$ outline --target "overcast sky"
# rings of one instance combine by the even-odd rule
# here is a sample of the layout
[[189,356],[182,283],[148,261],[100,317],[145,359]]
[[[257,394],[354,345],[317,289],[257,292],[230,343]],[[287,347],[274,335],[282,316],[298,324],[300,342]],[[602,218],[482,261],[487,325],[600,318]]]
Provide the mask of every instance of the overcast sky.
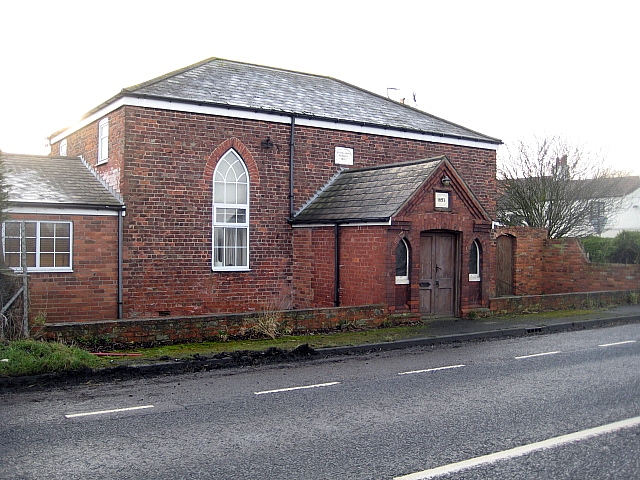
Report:
[[610,166],[640,175],[640,156],[635,145],[640,125],[640,69],[638,65],[640,34],[633,2],[537,1],[360,1],[190,1],[21,1],[1,2],[0,17],[0,150],[13,153],[49,154],[45,138],[79,119],[82,115],[122,89],[210,57],[216,57],[334,77],[382,95],[393,87],[410,97],[415,93],[419,109],[508,143],[537,136],[561,135],[600,153]]

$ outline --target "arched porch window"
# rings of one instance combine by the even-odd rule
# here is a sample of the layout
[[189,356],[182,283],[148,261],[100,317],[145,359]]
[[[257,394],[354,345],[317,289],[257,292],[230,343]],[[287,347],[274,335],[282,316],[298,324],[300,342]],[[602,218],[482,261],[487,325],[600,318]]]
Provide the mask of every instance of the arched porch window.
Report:
[[481,249],[478,240],[474,240],[472,244],[470,249],[469,260],[469,281],[473,281],[477,282],[481,281]]
[[410,259],[409,256],[409,247],[405,239],[403,237],[398,244],[396,250],[396,265],[395,284],[409,284]]

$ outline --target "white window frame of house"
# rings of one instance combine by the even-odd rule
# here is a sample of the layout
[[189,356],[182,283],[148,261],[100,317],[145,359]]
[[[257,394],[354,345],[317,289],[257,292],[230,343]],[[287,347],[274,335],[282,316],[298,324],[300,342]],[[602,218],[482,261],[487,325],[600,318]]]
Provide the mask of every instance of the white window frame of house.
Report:
[[230,149],[222,157],[216,166],[213,177],[212,271],[244,271],[249,270],[249,221],[250,215],[249,204],[250,182],[247,168],[242,158],[234,149]]
[[[398,244],[396,248],[396,269],[395,284],[400,285],[409,285],[410,258],[410,251],[409,246],[405,238],[402,238]],[[397,266],[398,258],[398,250],[402,244],[404,246],[405,260],[405,275],[397,275],[398,271]]]
[[[34,233],[27,231],[27,272],[72,272],[73,244],[73,223],[66,221],[24,221],[28,225],[35,225]],[[20,221],[5,221],[2,226],[2,237],[5,262],[14,264],[9,267],[17,271],[21,270],[22,243],[21,238]],[[65,226],[68,230],[68,235],[58,235],[58,225]],[[18,265],[13,262],[7,262],[7,255],[18,255]],[[43,266],[45,256],[51,256],[53,265]],[[48,226],[54,226],[54,231],[52,236],[43,231]],[[7,224],[12,224],[13,232],[7,232]],[[63,261],[66,255],[67,261]],[[14,240],[9,242],[6,240]]]
[[[471,282],[477,282],[481,281],[481,253],[480,246],[478,240],[474,240],[472,244],[471,243],[469,258],[470,259],[469,266],[470,267],[469,280]],[[473,258],[475,253],[475,259]]]
[[109,121],[108,117],[101,119],[98,125],[98,156],[97,163],[99,164],[107,162],[109,153],[109,146],[108,142],[109,138]]
[[62,156],[67,156],[67,139],[63,139],[60,143],[59,150],[59,155]]

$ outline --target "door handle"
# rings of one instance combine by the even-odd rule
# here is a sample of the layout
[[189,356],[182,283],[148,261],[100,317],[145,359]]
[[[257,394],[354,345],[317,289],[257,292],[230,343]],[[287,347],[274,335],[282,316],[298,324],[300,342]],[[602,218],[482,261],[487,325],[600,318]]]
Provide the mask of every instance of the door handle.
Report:
[[435,284],[436,287],[439,287],[439,281],[436,281]]

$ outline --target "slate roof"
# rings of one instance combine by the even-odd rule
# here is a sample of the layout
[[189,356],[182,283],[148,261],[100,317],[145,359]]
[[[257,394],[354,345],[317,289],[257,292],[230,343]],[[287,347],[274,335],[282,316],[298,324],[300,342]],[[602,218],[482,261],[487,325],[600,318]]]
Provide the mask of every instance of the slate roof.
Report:
[[623,197],[628,195],[640,188],[640,176],[627,176],[625,177],[617,177],[581,180],[574,180],[574,182],[587,183],[591,183],[590,188],[594,191],[604,193],[602,198],[619,197]]
[[211,58],[201,62],[137,85],[124,89],[118,94],[86,115],[86,117],[120,98],[129,96],[234,108],[267,113],[290,115],[306,118],[335,121],[365,126],[372,126],[496,144],[502,144],[501,140],[479,133],[416,109],[333,78],[215,58]]
[[9,189],[9,202],[21,206],[66,206],[99,208],[119,208],[124,204],[119,196],[108,187],[90,168],[80,157],[41,156],[1,153],[0,157],[5,167],[5,179]]
[[435,158],[389,165],[342,171],[313,199],[294,217],[293,223],[298,224],[387,221],[396,214],[442,162],[446,160],[445,155]]

